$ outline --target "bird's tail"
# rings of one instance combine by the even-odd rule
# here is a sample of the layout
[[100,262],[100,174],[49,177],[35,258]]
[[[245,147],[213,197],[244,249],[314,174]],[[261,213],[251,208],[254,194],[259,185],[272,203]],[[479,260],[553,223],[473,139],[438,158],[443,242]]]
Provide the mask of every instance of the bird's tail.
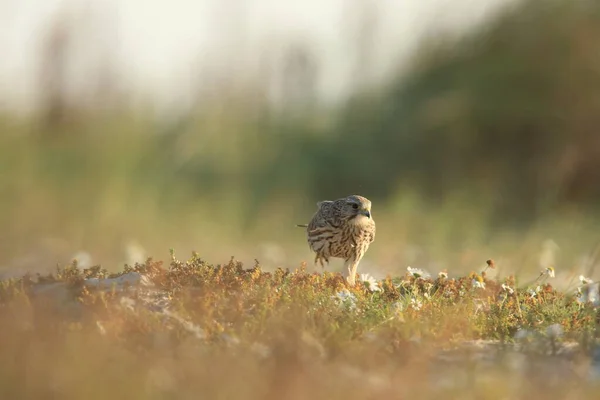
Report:
[[307,228],[308,226],[308,224],[298,224],[295,226],[300,227]]

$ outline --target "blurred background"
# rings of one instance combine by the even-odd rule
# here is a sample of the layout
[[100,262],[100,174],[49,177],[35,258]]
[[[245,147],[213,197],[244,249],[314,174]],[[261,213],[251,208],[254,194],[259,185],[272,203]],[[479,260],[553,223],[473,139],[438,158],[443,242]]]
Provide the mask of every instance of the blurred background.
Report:
[[[182,259],[196,251],[209,262],[225,262],[233,255],[250,267],[257,258],[265,269],[299,266],[303,260],[314,270],[304,231],[294,225],[308,222],[319,201],[358,193],[372,200],[378,235],[358,270],[377,276],[403,273],[408,265],[436,272],[446,267],[451,275],[480,269],[492,257],[502,273],[536,274],[550,264],[565,278],[593,273],[593,257],[598,241],[600,176],[600,3],[590,0],[451,0],[306,0],[302,2],[263,0],[94,1],[0,0],[0,270],[6,275],[51,269],[76,257],[82,265],[101,264],[110,271],[149,257],[166,260],[172,247]],[[342,263],[334,260],[329,269],[338,270]]]

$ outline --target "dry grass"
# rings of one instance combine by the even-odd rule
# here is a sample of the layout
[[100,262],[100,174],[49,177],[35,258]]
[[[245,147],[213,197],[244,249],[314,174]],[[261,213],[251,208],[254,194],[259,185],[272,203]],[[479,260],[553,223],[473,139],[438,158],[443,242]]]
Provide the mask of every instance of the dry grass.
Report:
[[[199,398],[287,399],[322,398],[399,398],[583,398],[598,389],[598,382],[588,378],[595,368],[591,351],[596,341],[597,309],[579,295],[555,291],[547,271],[528,287],[518,287],[513,276],[501,282],[486,278],[482,270],[463,277],[428,277],[416,269],[403,276],[366,283],[367,276],[353,288],[346,288],[340,275],[307,273],[303,266],[294,271],[263,272],[258,265],[246,269],[236,261],[214,266],[194,256],[188,261],[178,261],[173,255],[169,266],[150,260],[112,275],[98,267],[82,270],[75,263],[52,274],[2,282],[0,293],[0,344],[0,394],[3,398],[126,399]],[[122,283],[131,277],[141,278],[130,283]]]

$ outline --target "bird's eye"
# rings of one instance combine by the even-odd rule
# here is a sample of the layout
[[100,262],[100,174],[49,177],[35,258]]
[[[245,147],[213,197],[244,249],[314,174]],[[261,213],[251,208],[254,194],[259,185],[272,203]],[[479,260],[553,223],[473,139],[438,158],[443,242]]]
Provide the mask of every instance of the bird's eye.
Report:
[[359,206],[357,205],[359,204],[353,203],[352,206],[353,209],[358,209]]

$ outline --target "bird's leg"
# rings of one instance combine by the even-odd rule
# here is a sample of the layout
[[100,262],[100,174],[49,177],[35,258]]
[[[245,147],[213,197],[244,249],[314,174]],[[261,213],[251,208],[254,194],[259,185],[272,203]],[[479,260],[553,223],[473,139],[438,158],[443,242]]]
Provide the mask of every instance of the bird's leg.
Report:
[[324,255],[322,255],[321,258],[321,266],[324,271],[325,266],[323,262],[323,259],[328,266],[329,264],[329,259]]
[[354,286],[355,284],[355,278],[359,260],[353,257],[352,257],[344,261],[343,274],[349,286]]
[[321,255],[317,253],[316,257],[314,262],[316,266],[318,260],[322,268],[323,269],[324,269],[324,265],[323,261],[324,257],[328,264],[328,262],[329,260],[322,255]]

